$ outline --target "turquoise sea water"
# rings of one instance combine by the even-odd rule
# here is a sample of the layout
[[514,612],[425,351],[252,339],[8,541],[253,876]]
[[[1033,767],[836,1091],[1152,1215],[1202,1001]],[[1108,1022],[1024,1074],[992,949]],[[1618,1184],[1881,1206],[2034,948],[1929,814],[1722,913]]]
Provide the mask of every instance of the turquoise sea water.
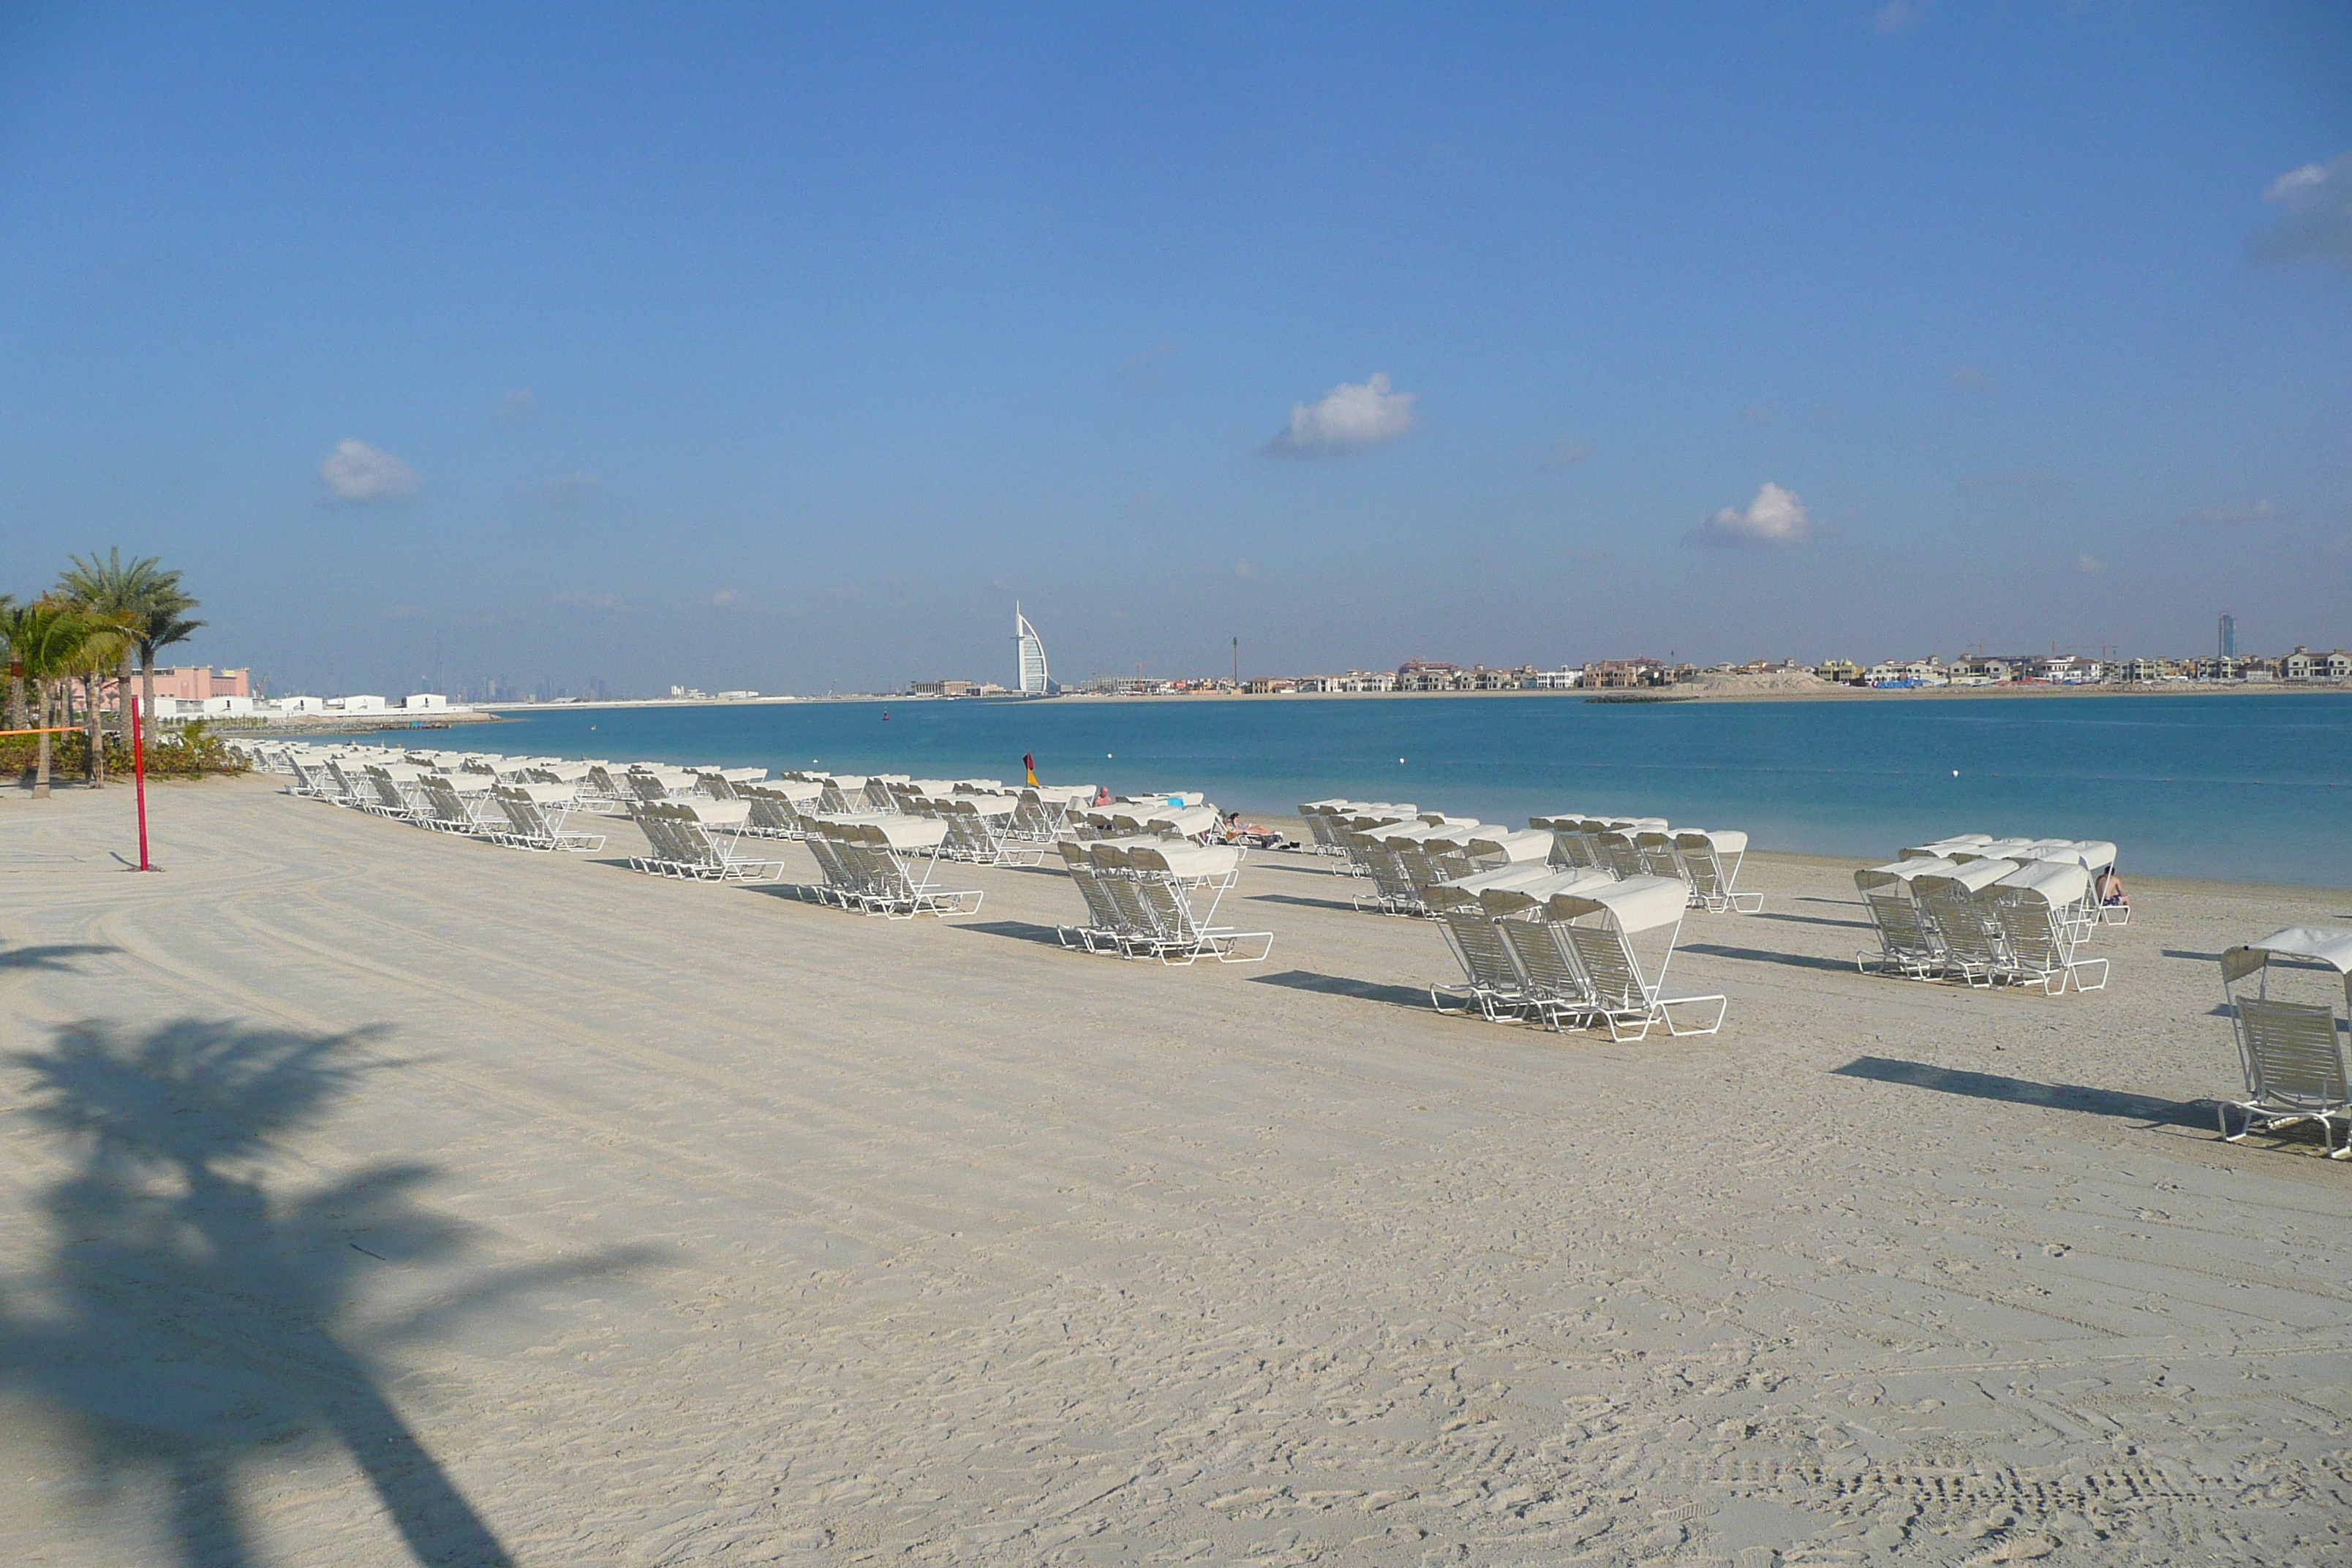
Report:
[[1289,813],[1302,801],[1329,796],[1408,801],[1517,826],[1529,815],[1577,812],[1664,816],[1679,825],[1748,829],[1756,847],[1885,860],[1902,846],[1960,831],[2114,839],[2125,872],[2352,887],[2352,694],[1611,705],[1560,697],[1265,700],[855,702],[530,712],[492,731],[466,731],[462,743],[520,753],[1018,780],[1022,753],[1034,751],[1046,782],[1108,784],[1116,793],[1194,787],[1230,809]]

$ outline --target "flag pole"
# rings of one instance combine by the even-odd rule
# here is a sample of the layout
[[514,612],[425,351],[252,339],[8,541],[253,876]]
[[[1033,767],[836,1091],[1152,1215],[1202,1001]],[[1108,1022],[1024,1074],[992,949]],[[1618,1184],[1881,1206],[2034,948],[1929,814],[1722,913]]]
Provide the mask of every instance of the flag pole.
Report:
[[131,711],[139,846],[139,864],[137,869],[143,872],[156,869],[150,862],[144,789],[143,742],[140,700],[136,695],[126,693],[126,700]]

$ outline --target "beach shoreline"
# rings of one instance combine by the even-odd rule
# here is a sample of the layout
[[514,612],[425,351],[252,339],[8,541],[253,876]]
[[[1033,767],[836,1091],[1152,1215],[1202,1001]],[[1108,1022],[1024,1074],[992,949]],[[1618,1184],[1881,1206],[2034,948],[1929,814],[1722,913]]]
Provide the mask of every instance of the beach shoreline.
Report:
[[500,716],[601,710],[651,709],[724,709],[784,705],[968,703],[1001,705],[1045,701],[1058,703],[1355,701],[1468,699],[1731,702],[2113,697],[2313,695],[2352,693],[2352,685],[2326,680],[2271,683],[2218,682],[1997,686],[1885,689],[1818,682],[1819,689],[1797,688],[1761,691],[1688,690],[1681,686],[1546,690],[1338,692],[1270,692],[1197,691],[1136,694],[1073,692],[953,697],[897,693],[826,694],[731,700],[652,699],[570,702],[474,704],[482,712]]

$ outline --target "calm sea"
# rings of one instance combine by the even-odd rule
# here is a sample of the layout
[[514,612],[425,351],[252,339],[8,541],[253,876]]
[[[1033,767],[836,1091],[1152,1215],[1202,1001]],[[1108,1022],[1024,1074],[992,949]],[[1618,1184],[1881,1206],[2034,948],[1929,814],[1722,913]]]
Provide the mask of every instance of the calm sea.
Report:
[[2113,839],[2129,872],[2352,888],[2352,694],[1594,705],[1576,698],[1067,701],[853,702],[533,712],[464,741],[514,753],[1018,780],[1022,754],[1033,752],[1046,782],[1108,784],[1115,793],[1192,787],[1229,808],[1288,814],[1302,801],[1331,796],[1412,802],[1518,826],[1528,815],[1575,812],[1663,816],[1682,826],[1746,828],[1756,847],[1885,860],[1904,845],[1962,831]]

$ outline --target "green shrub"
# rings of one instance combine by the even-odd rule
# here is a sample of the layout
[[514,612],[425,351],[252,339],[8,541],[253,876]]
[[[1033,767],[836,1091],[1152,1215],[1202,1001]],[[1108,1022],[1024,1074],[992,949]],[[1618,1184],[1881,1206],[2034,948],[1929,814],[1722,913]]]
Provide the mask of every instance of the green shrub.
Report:
[[[214,775],[235,775],[247,772],[247,763],[201,721],[194,721],[150,740],[145,749],[146,772],[150,777],[188,779]],[[68,781],[80,778],[87,771],[88,742],[86,732],[79,731],[52,736],[51,774],[54,780]],[[30,777],[37,764],[37,736],[0,736],[0,777]],[[109,779],[128,779],[132,772],[132,756],[128,738],[109,732],[104,735],[104,755]]]

